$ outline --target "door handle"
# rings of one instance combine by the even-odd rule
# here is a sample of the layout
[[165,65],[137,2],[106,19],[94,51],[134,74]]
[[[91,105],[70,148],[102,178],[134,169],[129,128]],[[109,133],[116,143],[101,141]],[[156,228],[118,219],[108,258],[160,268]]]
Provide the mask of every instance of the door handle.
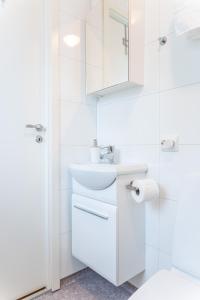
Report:
[[44,126],[40,124],[32,125],[34,124],[28,124],[27,123],[26,128],[34,129],[39,132],[43,131],[44,130]]

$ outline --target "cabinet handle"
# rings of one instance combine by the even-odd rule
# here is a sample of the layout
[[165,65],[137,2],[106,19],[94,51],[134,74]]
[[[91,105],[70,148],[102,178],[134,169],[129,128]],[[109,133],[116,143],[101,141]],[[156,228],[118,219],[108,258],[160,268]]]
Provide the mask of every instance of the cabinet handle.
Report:
[[93,215],[105,220],[107,220],[110,218],[106,215],[104,215],[95,211],[89,209],[85,207],[78,205],[74,205],[74,208],[78,209],[89,214]]

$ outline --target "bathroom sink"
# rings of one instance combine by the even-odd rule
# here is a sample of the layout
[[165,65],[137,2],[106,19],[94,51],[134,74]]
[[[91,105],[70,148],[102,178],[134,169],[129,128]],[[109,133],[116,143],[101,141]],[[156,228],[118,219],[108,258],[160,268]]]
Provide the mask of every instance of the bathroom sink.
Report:
[[85,164],[87,165],[81,164],[74,164],[70,166],[70,167],[73,178],[80,184],[91,190],[103,190],[107,188],[112,185],[118,176],[126,175],[131,174],[146,173],[147,171],[147,165],[143,164],[127,165],[115,164],[117,165],[111,164]]

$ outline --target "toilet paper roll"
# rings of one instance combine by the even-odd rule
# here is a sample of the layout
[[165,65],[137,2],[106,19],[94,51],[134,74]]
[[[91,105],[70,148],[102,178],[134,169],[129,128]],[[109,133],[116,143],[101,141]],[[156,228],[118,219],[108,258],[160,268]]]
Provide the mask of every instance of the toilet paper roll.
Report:
[[159,197],[159,191],[158,184],[153,180],[147,179],[143,179],[145,180],[135,180],[133,183],[133,187],[136,188],[135,191],[132,191],[131,194],[132,197],[136,203],[141,203],[145,201],[153,201],[158,199]]

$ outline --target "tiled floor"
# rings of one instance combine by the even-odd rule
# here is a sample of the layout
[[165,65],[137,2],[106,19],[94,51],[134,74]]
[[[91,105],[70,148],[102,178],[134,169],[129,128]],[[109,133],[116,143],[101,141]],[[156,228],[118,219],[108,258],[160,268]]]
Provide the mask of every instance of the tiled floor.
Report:
[[61,290],[54,293],[48,293],[36,299],[39,300],[112,300],[110,299],[117,300],[127,300],[134,293],[136,289],[128,283],[123,284],[121,287],[116,287],[94,272],[90,269],[86,269],[62,281]]

